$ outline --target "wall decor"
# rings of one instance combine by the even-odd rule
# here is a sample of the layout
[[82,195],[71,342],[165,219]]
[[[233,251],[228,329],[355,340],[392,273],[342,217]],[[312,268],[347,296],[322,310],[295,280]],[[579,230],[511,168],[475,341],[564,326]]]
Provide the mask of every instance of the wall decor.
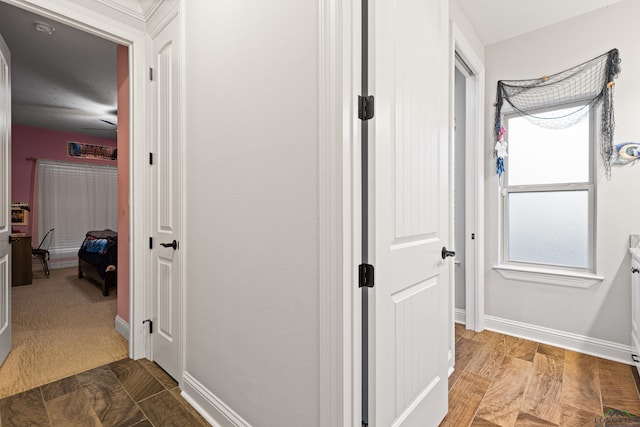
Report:
[[629,163],[640,159],[640,143],[632,142],[625,142],[618,144],[614,145],[614,150],[612,160],[612,164],[617,165],[621,165]]
[[89,144],[69,141],[67,151],[68,156],[74,157],[103,160],[109,160],[113,161],[117,160],[117,148],[113,147]]
[[11,225],[28,225],[28,213],[27,209],[16,207],[11,207]]

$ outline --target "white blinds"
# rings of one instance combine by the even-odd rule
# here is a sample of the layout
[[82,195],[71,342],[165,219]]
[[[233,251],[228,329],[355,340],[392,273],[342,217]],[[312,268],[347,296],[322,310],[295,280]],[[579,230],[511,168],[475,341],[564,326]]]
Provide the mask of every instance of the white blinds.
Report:
[[87,231],[109,228],[117,231],[117,167],[44,160],[37,160],[38,176],[38,240],[33,243],[36,247],[48,229],[55,228],[54,236],[50,247],[52,268],[77,265],[77,252]]

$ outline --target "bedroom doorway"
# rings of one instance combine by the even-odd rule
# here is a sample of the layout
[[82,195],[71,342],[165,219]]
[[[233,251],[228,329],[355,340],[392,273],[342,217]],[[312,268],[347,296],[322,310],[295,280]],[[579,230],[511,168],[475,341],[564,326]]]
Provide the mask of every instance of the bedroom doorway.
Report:
[[[130,157],[128,153],[128,142],[129,134],[128,123],[129,107],[128,102],[129,80],[129,64],[127,63],[124,68],[126,72],[122,81],[118,81],[118,90],[123,89],[126,105],[119,105],[118,133],[126,137],[125,145],[121,145],[120,138],[117,143],[119,157],[118,166],[120,170],[127,172],[120,175],[121,184],[125,191],[119,195],[124,201],[117,215],[125,219],[120,225],[124,225],[128,230],[129,218],[129,205],[128,201],[129,185],[129,167]],[[117,316],[111,314],[110,328],[116,330],[128,340],[130,335],[129,326],[130,318],[129,307],[130,303],[128,282],[130,275],[128,269],[129,248],[123,251],[125,261],[119,269],[125,286],[118,288]],[[71,11],[63,11],[64,7],[52,2],[39,2],[38,6],[32,5],[27,2],[8,0],[3,0],[2,5],[11,7],[15,6],[20,11],[26,11],[38,14],[42,20],[60,22],[70,24],[72,19],[65,14],[67,13],[71,15]],[[92,27],[88,22],[83,25],[83,30],[90,34],[95,34],[99,26],[94,22]],[[134,344],[129,340],[126,353],[131,354]],[[127,46],[121,46],[124,50],[124,56],[128,62],[129,54]],[[76,27],[81,20],[76,13],[73,22]],[[128,32],[118,30],[121,34],[118,41],[127,39],[121,36]],[[51,79],[56,80],[55,70],[51,70]],[[37,245],[38,237],[34,235],[33,240],[35,246]],[[100,36],[105,37],[108,33],[100,30]],[[34,272],[38,273],[38,265],[34,264]],[[94,284],[87,283],[87,286],[94,287],[99,290]],[[14,91],[13,96],[16,97],[20,94]],[[77,278],[77,266],[74,271]],[[126,237],[123,242],[130,241]],[[58,15],[51,11],[58,11]],[[112,288],[112,294],[116,290]],[[51,271],[53,277],[55,272]]]

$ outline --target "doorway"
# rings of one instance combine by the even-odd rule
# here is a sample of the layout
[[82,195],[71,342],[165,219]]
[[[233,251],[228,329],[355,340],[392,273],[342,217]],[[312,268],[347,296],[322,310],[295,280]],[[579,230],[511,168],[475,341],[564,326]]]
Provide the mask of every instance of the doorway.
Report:
[[454,222],[454,239],[456,246],[456,260],[454,270],[454,286],[451,291],[451,302],[454,314],[451,320],[451,339],[454,340],[454,322],[465,324],[466,328],[476,331],[484,330],[484,194],[484,112],[481,102],[484,98],[484,64],[455,24],[453,24],[451,89],[452,99],[451,111],[453,136],[451,142],[453,155],[451,180],[454,190],[450,201],[452,218]]
[[[128,83],[130,106],[128,117],[130,124],[128,133],[130,145],[128,164],[129,176],[129,228],[131,232],[129,243],[129,263],[132,267],[129,272],[129,300],[127,304],[129,311],[129,325],[139,325],[146,316],[146,288],[142,285],[146,276],[148,238],[146,224],[148,209],[143,198],[133,198],[132,194],[147,194],[149,185],[145,167],[133,167],[133,165],[142,165],[149,152],[145,144],[145,122],[146,100],[144,82],[147,75],[146,62],[146,33],[133,23],[128,15],[107,6],[101,12],[79,7],[74,7],[52,0],[45,0],[36,2],[17,0],[2,0],[3,2],[16,6],[85,31],[129,48],[129,83]],[[129,357],[140,358],[146,356],[146,345],[148,341],[146,331],[143,327],[129,327]],[[139,264],[141,268],[132,268]]]
[[[16,7],[8,2],[1,2],[3,19],[2,32],[11,36],[8,40],[9,48],[13,50],[14,58],[13,65],[22,64],[16,73],[22,73],[21,80],[30,84],[13,85],[12,95],[15,102],[19,104],[19,114],[14,114],[14,119],[23,118],[26,110],[32,116],[42,115],[51,117],[50,121],[68,125],[61,116],[63,108],[55,105],[55,96],[73,99],[66,94],[76,94],[73,84],[66,85],[60,84],[66,80],[61,68],[42,66],[46,73],[45,79],[40,80],[24,70],[29,68],[26,64],[44,61],[42,50],[51,52],[50,58],[54,58],[59,62],[66,61],[68,55],[84,58],[82,47],[89,46],[82,43],[68,45],[65,41],[70,34],[77,34],[82,31],[99,42],[93,46],[95,55],[103,55],[106,50],[109,54],[110,67],[98,66],[100,73],[95,74],[95,82],[104,81],[111,89],[111,96],[103,97],[97,87],[101,83],[96,83],[94,89],[96,94],[95,98],[86,97],[86,105],[78,104],[78,108],[72,110],[73,114],[80,115],[81,109],[89,107],[90,101],[97,105],[104,106],[104,110],[100,110],[99,115],[112,115],[115,119],[117,107],[115,103],[115,98],[120,96],[119,85],[117,81],[116,49],[123,48],[127,58],[127,47],[118,45],[111,40],[107,41],[81,29],[76,29],[59,22],[55,17],[46,17],[39,14],[37,10],[32,10],[21,4],[22,7]],[[115,191],[115,179],[109,179],[113,182],[109,186],[114,197],[118,192],[125,201],[128,199],[128,168],[127,145],[120,145],[120,138],[116,136],[116,123],[102,123],[91,114],[91,123],[83,125],[92,127],[86,131],[80,132],[49,125],[45,122],[41,123],[33,123],[18,121],[13,133],[13,169],[14,175],[20,169],[21,174],[13,179],[18,186],[12,189],[12,201],[20,200],[26,206],[31,206],[30,218],[16,231],[32,236],[31,245],[27,245],[28,250],[26,258],[31,262],[30,246],[37,246],[41,236],[52,225],[46,225],[42,218],[38,221],[39,227],[35,227],[38,214],[38,210],[37,195],[34,191],[35,181],[35,170],[36,160],[47,160],[49,164],[55,164],[64,169],[65,176],[78,176],[87,172],[91,172],[111,170],[108,175],[112,176],[117,167],[126,172],[119,177],[122,188]],[[56,284],[55,288],[67,290],[75,287],[82,293],[81,287],[87,289],[87,294],[98,287],[89,282],[78,284],[78,266],[77,250],[88,228],[84,225],[79,233],[80,238],[68,237],[63,231],[64,227],[56,226],[58,244],[54,243],[50,249],[52,254],[56,253],[58,257],[51,256],[50,262],[58,265],[59,268],[72,267],[71,269],[52,271],[50,279],[34,262],[33,268],[34,272],[33,285]],[[95,316],[88,322],[104,331],[108,328],[109,341],[119,338],[117,349],[118,355],[128,353],[128,345],[118,334],[116,330],[128,340],[128,331],[125,333],[117,328],[118,322],[112,313],[112,309],[95,308],[95,313],[99,312],[101,316]],[[91,160],[84,157],[70,157],[67,148],[68,141],[80,142],[86,144],[92,144],[96,147],[109,147],[110,151],[116,152],[114,148],[126,159],[126,165],[106,156],[100,157],[94,152]],[[128,219],[129,213],[126,202],[120,210],[117,209],[117,198],[108,198],[101,195],[101,200],[109,209],[102,209],[94,215],[90,215],[86,217],[102,218],[102,224],[93,224],[102,229],[106,225],[110,228],[115,228],[115,217],[122,215]],[[63,344],[69,335],[80,338],[82,334],[78,327],[78,321],[68,322],[71,332],[58,335],[64,339],[58,340],[51,340],[46,344],[44,339],[40,340],[40,344],[29,351],[29,360],[34,360],[32,356],[36,353],[46,351],[58,354],[64,352],[60,348],[66,348],[68,344]],[[60,41],[65,44],[65,53],[59,56],[55,54],[55,50],[51,45],[51,39],[47,39],[34,24],[32,29],[32,23],[39,23],[44,26],[43,22],[51,23],[52,33],[57,31]],[[117,293],[120,304],[126,308],[123,314],[125,318],[128,314],[128,290],[126,286]],[[116,290],[112,288],[110,298],[100,299],[96,298],[94,302],[100,305],[109,304],[112,308],[116,306],[115,296]],[[25,310],[24,304],[17,304],[15,309],[20,309],[19,314],[12,319],[14,324],[18,322],[23,322],[30,311]],[[24,86],[31,87],[41,93],[42,101],[32,102],[25,90]],[[22,31],[35,34],[27,44],[27,50],[21,46],[21,42],[17,42]],[[69,305],[73,298],[50,298],[47,304],[51,309],[56,304],[60,303]],[[13,292],[16,297],[21,290],[21,298],[31,291],[21,288],[14,288]],[[79,85],[90,85],[90,81],[85,80],[76,75],[73,79],[78,80]],[[57,360],[49,354],[39,357],[53,362]],[[51,87],[49,91],[43,91],[44,82],[50,82]],[[84,363],[97,363],[101,360],[94,361],[84,358],[80,366]],[[125,62],[124,78],[128,77],[129,67]],[[122,97],[123,103],[128,103],[128,94],[124,92]],[[123,268],[124,278],[128,277],[126,265],[118,266]],[[14,359],[24,352],[25,347],[21,346]],[[35,42],[44,46],[39,52],[35,47]],[[121,128],[122,134],[127,135],[127,125]],[[45,189],[44,182],[41,178],[40,183],[41,190]],[[122,109],[127,116],[128,107]],[[123,255],[127,256],[128,250],[123,250]],[[98,317],[102,319],[99,326],[97,322]],[[48,325],[51,329],[53,322],[49,321]],[[102,183],[104,178],[95,178]],[[73,226],[69,224],[67,228],[73,230]],[[108,357],[103,351],[100,356]],[[91,73],[95,73],[95,69],[85,67],[91,69]],[[21,61],[17,61],[15,57],[20,57]],[[108,216],[108,223],[103,222]],[[30,323],[37,323],[37,318]],[[70,281],[74,281],[74,285],[70,285]],[[125,235],[123,242],[128,240]],[[80,166],[81,170],[74,168]],[[72,165],[73,161],[78,165]],[[68,204],[62,204],[63,208]],[[24,330],[24,325],[20,323]],[[62,186],[57,188],[66,188]]]
[[[456,323],[466,324],[466,293],[467,279],[465,270],[467,265],[465,257],[467,236],[466,217],[467,192],[466,179],[466,153],[467,149],[466,144],[467,84],[467,79],[472,77],[469,68],[456,56],[454,83],[454,142],[453,155],[454,195],[454,238],[456,253],[454,268],[454,314]],[[473,280],[473,275],[468,279]],[[468,285],[473,286],[473,282]]]
[[[4,2],[41,15],[46,18],[55,20],[122,45],[128,47],[129,71],[130,110],[128,116],[130,127],[127,133],[130,140],[130,151],[127,165],[130,172],[129,183],[129,228],[131,232],[129,240],[129,263],[132,267],[128,274],[129,282],[129,300],[125,304],[129,311],[129,321],[126,330],[129,336],[129,356],[135,359],[145,357],[147,353],[148,334],[145,328],[138,326],[147,315],[145,281],[149,259],[147,251],[148,245],[148,234],[146,218],[149,212],[144,199],[131,197],[132,194],[148,194],[149,186],[147,171],[144,167],[133,167],[133,165],[143,165],[148,153],[145,141],[145,115],[147,99],[144,84],[149,69],[145,68],[147,35],[141,28],[140,22],[134,23],[126,13],[107,6],[99,6],[105,10],[97,11],[68,5],[52,0],[45,0],[36,2],[17,0],[1,0]],[[145,22],[146,17],[141,16],[135,18]],[[133,268],[136,264],[141,268]]]

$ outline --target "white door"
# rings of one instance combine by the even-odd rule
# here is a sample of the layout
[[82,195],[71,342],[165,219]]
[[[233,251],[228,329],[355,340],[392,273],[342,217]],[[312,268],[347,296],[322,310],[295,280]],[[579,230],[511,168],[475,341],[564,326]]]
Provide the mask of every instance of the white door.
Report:
[[181,183],[181,134],[180,57],[179,18],[174,18],[153,40],[154,65],[152,74],[154,118],[152,174],[154,217],[152,239],[153,314],[152,319],[153,360],[179,382],[181,374],[180,350],[181,346],[181,275],[182,261],[180,243],[182,222]]
[[370,80],[369,93],[375,96],[375,116],[370,127],[371,173],[369,198],[373,213],[370,219],[370,257],[375,267],[375,287],[370,291],[369,318],[369,379],[369,425],[377,427],[402,426],[436,427],[447,412],[447,363],[449,322],[451,306],[449,300],[450,280],[449,265],[454,258],[442,259],[442,247],[449,246],[448,169],[449,62],[448,57],[448,2],[444,0],[378,0],[370,3]]
[[11,119],[10,52],[1,35],[0,36],[0,364],[3,363],[11,349],[11,273],[9,237],[11,231],[9,198],[10,194],[10,139]]

